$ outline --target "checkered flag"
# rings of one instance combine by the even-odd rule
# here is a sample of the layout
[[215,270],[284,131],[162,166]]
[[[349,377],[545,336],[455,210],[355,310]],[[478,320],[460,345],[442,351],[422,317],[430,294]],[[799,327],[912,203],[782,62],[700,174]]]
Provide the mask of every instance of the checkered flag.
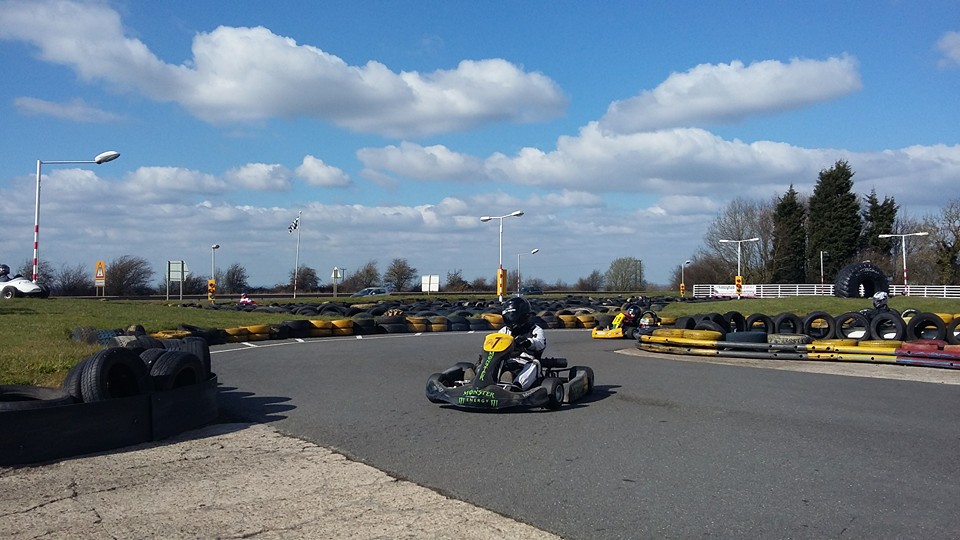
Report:
[[288,227],[288,232],[291,233],[298,229],[299,225],[300,217],[298,216]]

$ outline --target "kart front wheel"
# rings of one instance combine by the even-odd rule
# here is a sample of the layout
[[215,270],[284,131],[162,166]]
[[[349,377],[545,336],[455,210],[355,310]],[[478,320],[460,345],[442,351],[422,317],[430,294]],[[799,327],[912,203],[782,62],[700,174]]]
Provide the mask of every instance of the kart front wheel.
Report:
[[543,386],[546,388],[548,396],[548,400],[545,406],[549,409],[559,409],[562,405],[564,400],[565,394],[564,386],[562,382],[559,378],[552,377],[544,379]]
[[11,286],[12,287],[7,287],[3,289],[1,294],[4,299],[11,299],[15,297],[16,295],[16,290],[15,288]]

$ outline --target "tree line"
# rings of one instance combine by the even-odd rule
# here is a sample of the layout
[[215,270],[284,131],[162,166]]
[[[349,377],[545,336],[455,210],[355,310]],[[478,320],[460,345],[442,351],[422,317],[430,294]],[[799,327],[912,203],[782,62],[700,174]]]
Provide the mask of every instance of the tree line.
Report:
[[[171,294],[204,295],[208,290],[209,275],[189,273],[182,281],[168,283],[165,275],[159,276],[144,257],[125,255],[106,263],[103,291],[97,291],[90,267],[84,264],[66,265],[56,268],[47,261],[41,260],[38,271],[38,281],[47,285],[55,296],[93,296],[101,293],[106,296],[142,296]],[[216,269],[217,295],[262,294],[292,294],[295,282],[298,293],[331,293],[334,289],[334,283],[323,281],[314,268],[302,264],[296,269],[289,272],[287,282],[268,286],[251,286],[246,268],[238,263],[233,263],[225,269]],[[639,258],[625,257],[614,260],[606,273],[596,270],[570,285],[560,280],[550,284],[537,277],[524,278],[521,285],[560,291],[639,291],[648,286],[643,279],[643,265]],[[377,260],[372,260],[344,276],[337,284],[337,291],[348,294],[368,287],[383,286],[395,291],[420,291],[419,272],[404,258],[394,258],[385,271],[380,272]],[[441,292],[492,292],[496,290],[496,279],[480,277],[468,282],[462,277],[462,269],[447,272],[446,281],[440,286]],[[517,291],[518,273],[514,270],[507,274],[508,291]],[[32,275],[32,260],[28,259],[14,272],[26,276]]]
[[[881,200],[874,189],[862,198],[853,192],[853,171],[847,161],[839,160],[829,169],[821,170],[812,195],[797,193],[792,184],[784,194],[767,201],[754,201],[738,198],[727,205],[709,227],[703,238],[703,244],[685,268],[675,270],[671,286],[677,289],[682,275],[687,285],[699,283],[732,283],[737,272],[738,244],[719,240],[743,240],[757,238],[755,242],[740,242],[740,268],[745,283],[825,283],[830,283],[841,268],[854,262],[869,261],[880,267],[896,283],[903,283],[903,247],[906,243],[909,283],[935,285],[960,285],[960,200],[950,201],[940,214],[918,218],[902,215],[894,198],[886,196]],[[895,236],[925,231],[927,236]],[[880,234],[894,236],[881,239]]]

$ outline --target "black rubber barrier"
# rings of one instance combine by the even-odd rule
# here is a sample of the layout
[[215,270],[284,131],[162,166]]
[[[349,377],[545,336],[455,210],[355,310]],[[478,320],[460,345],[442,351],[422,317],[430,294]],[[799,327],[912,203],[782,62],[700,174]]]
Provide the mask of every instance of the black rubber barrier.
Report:
[[164,438],[211,423],[218,417],[217,393],[218,381],[214,374],[209,379],[200,383],[165,391],[87,403],[77,403],[53,407],[0,412],[0,465],[5,466],[35,463],[114,449]]

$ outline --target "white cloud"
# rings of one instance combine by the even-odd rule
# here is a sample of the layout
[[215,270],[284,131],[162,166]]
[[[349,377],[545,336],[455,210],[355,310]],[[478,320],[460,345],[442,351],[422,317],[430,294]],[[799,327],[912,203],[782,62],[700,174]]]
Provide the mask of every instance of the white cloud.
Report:
[[795,59],[785,64],[774,60],[756,62],[746,66],[737,60],[728,64],[701,64],[684,73],[675,73],[653,90],[628,99],[612,103],[600,123],[602,130],[617,133],[631,133],[675,127],[699,126],[736,121],[753,114],[779,112],[833,99],[860,90],[861,83],[856,60],[847,55],[822,61]]
[[296,175],[305,180],[309,185],[320,187],[343,187],[351,185],[350,177],[343,170],[333,166],[325,164],[322,160],[311,155],[306,155],[301,164],[295,171]]
[[285,167],[275,164],[252,163],[226,171],[225,178],[232,187],[249,189],[257,191],[287,191],[291,189],[291,172]]
[[14,106],[21,114],[46,116],[84,123],[107,123],[121,120],[123,116],[89,105],[81,99],[75,99],[65,103],[59,103],[28,97],[19,97],[14,100]]
[[43,60],[72,67],[84,80],[101,82],[116,89],[138,93],[154,100],[176,102],[201,119],[212,123],[257,121],[272,118],[310,117],[328,121],[357,132],[376,133],[393,137],[413,137],[460,130],[495,121],[532,122],[553,118],[561,114],[568,102],[554,81],[540,73],[526,72],[503,59],[464,60],[453,70],[437,70],[431,73],[396,72],[373,60],[362,66],[351,66],[338,57],[313,46],[298,44],[294,39],[276,35],[264,27],[236,28],[222,26],[194,37],[191,60],[181,65],[170,65],[157,58],[143,42],[126,36],[119,14],[105,4],[34,0],[7,2],[0,14],[0,38],[30,42],[37,47]]
[[361,148],[356,154],[369,171],[390,171],[408,178],[423,180],[447,181],[452,180],[468,182],[482,180],[485,175],[482,160],[463,154],[454,152],[441,145],[425,147],[414,143],[403,142],[398,146],[391,145],[381,148]]
[[937,49],[943,54],[943,58],[939,62],[940,67],[953,67],[960,66],[960,32],[954,31],[944,33],[937,43]]

